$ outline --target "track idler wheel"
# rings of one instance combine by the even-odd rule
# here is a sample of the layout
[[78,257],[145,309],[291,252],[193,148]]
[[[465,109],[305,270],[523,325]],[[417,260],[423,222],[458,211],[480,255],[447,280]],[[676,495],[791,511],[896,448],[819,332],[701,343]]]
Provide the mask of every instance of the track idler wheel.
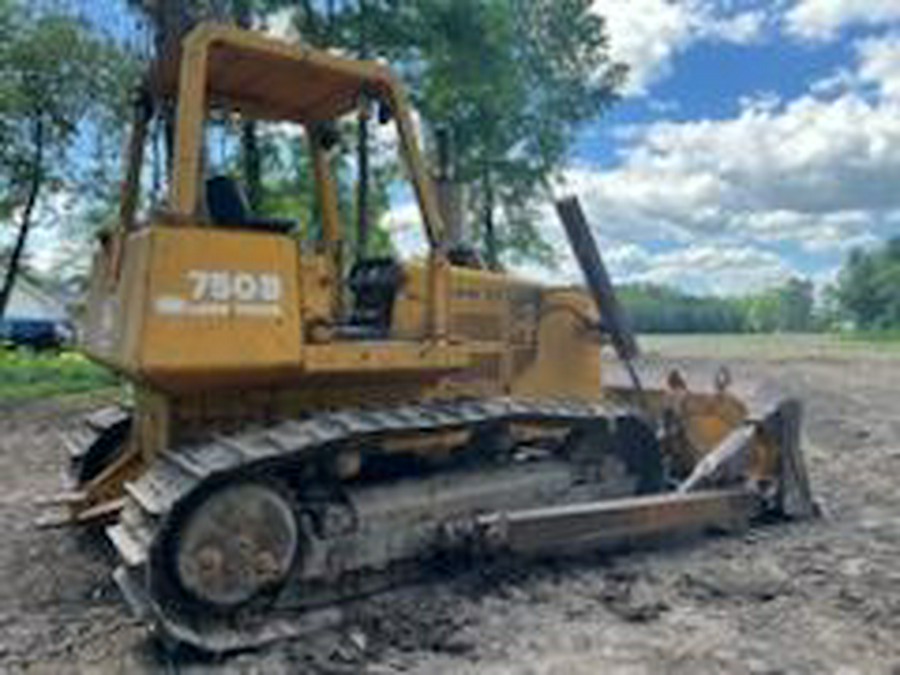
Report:
[[221,610],[230,610],[264,596],[274,594],[285,582],[301,547],[301,531],[290,499],[280,489],[267,483],[246,481],[218,487],[197,502],[167,531],[168,572],[186,597],[196,604]]

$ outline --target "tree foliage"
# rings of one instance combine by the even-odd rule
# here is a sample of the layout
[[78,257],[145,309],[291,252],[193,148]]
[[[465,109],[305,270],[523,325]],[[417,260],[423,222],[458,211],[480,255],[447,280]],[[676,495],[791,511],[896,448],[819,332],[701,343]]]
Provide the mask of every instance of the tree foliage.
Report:
[[814,313],[814,287],[811,281],[792,277],[783,285],[769,289],[756,295],[743,298],[740,303],[744,312],[747,330],[754,332],[802,332],[812,330],[817,322]]
[[697,297],[669,287],[649,284],[626,285],[618,292],[637,332],[658,333],[679,333],[806,332],[818,328],[818,322],[814,310],[814,290],[811,281],[793,278],[781,285],[753,295],[738,297]]
[[624,307],[635,330],[644,333],[738,333],[747,330],[746,317],[740,303],[733,299],[691,296],[670,287],[649,284],[625,285],[618,291]]
[[894,237],[881,248],[872,251],[856,250],[852,251],[841,271],[833,291],[839,310],[859,328],[865,330],[883,330],[900,328],[900,237]]
[[544,186],[563,165],[580,124],[598,117],[615,99],[615,92],[624,78],[624,67],[610,60],[603,20],[593,12],[590,0],[405,0],[368,3],[369,33],[378,50],[395,63],[411,87],[414,103],[430,129],[446,129],[454,149],[452,175],[468,187],[470,221],[477,224],[486,259],[495,262],[502,256],[552,262],[554,255],[537,230],[537,207],[548,198]]
[[94,34],[86,24],[71,16],[36,12],[23,2],[0,0],[0,161],[0,215],[17,230],[0,292],[0,318],[4,312],[27,242],[35,211],[44,196],[67,187],[74,190],[82,188],[67,155],[78,137],[81,123],[91,116],[98,125],[122,104],[122,76],[128,65],[113,43]]
[[[468,210],[472,236],[479,238],[488,260],[528,258],[550,263],[555,256],[538,231],[537,207],[547,198],[544,186],[564,162],[580,124],[600,115],[615,99],[615,92],[624,77],[624,67],[610,61],[603,20],[594,12],[588,0],[128,0],[151,18],[159,48],[188,27],[182,24],[211,16],[247,25],[263,25],[277,12],[292,11],[293,23],[303,41],[321,48],[337,48],[352,55],[385,59],[402,73],[427,130],[447,129],[454,148],[453,177],[468,187]],[[243,170],[261,204],[272,199],[264,194],[269,188],[254,177],[263,155],[245,129]],[[358,164],[367,156],[357,143]],[[375,184],[374,193],[384,192],[385,186]]]

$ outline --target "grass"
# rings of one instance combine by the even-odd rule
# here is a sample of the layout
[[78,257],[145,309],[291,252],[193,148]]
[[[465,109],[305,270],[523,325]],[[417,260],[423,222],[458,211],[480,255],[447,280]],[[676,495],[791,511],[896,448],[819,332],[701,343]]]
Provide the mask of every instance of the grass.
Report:
[[640,335],[639,340],[647,356],[655,354],[668,357],[727,359],[762,359],[766,360],[807,359],[837,360],[866,358],[881,359],[900,359],[900,335],[893,339],[887,334],[754,334],[692,335],[680,334],[676,335]]
[[869,343],[892,346],[900,349],[900,329],[890,329],[892,330],[870,331],[854,333],[844,333],[839,336],[849,342],[858,342]]
[[63,351],[59,353],[36,353],[26,350],[0,350],[0,401],[21,401],[62,395],[88,392],[116,386],[117,378],[107,370],[91,362],[81,355],[74,352]]
[[[670,357],[729,359],[807,359],[900,358],[900,331],[879,333],[845,334],[808,334],[642,335],[639,339],[645,354],[651,358],[655,355]],[[117,386],[118,380],[112,373],[75,352],[37,353],[25,350],[0,350],[0,402],[14,402],[96,391]]]

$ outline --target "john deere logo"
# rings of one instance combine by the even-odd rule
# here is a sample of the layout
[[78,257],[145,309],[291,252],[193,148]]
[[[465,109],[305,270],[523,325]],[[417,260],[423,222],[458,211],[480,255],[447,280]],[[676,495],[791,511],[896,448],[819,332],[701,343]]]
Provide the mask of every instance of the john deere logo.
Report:
[[283,292],[282,278],[279,274],[236,271],[206,270],[190,270],[185,274],[189,291],[184,295],[160,295],[155,300],[155,309],[158,314],[169,316],[200,316],[277,318],[281,316],[280,302]]

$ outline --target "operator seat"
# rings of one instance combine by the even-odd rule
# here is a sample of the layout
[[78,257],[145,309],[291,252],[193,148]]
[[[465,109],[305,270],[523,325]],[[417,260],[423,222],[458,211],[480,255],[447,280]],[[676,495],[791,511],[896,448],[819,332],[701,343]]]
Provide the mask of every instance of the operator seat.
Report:
[[447,254],[448,260],[452,266],[481,270],[486,269],[486,265],[477,250],[473,247],[467,244],[460,243],[450,248]]
[[296,227],[296,221],[282,218],[259,217],[250,213],[246,198],[238,182],[229,176],[219,175],[206,180],[206,195],[207,211],[214,224],[218,226],[243,228],[283,234],[287,233]]
[[389,336],[392,324],[394,307],[397,295],[405,280],[402,266],[393,257],[377,257],[358,260],[354,264],[348,276],[348,285],[353,295],[353,299],[348,322],[339,328],[339,334],[343,337],[351,339],[384,339]]

